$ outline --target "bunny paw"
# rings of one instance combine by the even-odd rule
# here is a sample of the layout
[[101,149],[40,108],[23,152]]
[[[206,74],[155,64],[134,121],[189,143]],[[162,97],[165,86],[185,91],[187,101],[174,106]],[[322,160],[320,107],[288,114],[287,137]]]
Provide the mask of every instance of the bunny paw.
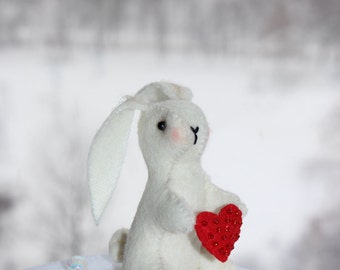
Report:
[[160,223],[164,230],[175,233],[188,233],[192,231],[195,223],[195,216],[193,210],[192,212],[186,202],[171,192],[167,192],[162,198],[158,206],[157,213],[157,217]]

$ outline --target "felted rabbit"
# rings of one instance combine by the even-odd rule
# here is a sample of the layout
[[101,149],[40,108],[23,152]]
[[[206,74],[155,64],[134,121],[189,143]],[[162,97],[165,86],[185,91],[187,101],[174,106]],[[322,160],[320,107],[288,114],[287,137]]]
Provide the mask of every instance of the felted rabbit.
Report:
[[[148,180],[132,225],[129,231],[118,231],[111,240],[111,250],[122,257],[124,270],[161,270],[235,269],[233,263],[227,259],[234,242],[239,236],[239,229],[247,209],[237,195],[223,190],[214,185],[202,168],[200,160],[209,136],[209,128],[204,114],[198,106],[191,102],[192,94],[189,89],[172,83],[157,82],[146,85],[135,96],[129,97],[112,112],[97,133],[90,148],[88,163],[88,176],[94,219],[98,222],[114,190],[125,157],[130,128],[135,110],[140,110],[141,114],[138,127],[139,144],[148,170]],[[235,238],[229,247],[222,246],[226,238]],[[237,228],[235,233],[227,235],[224,231],[235,230],[234,224]],[[218,252],[224,256],[218,260]]]

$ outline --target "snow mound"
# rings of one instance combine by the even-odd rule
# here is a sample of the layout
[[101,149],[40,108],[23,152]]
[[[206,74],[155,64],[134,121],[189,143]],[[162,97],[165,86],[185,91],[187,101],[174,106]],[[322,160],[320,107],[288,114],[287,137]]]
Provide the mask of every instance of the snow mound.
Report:
[[[122,264],[114,263],[111,258],[107,255],[94,255],[96,256],[91,256],[85,257],[86,260],[88,264],[86,270],[122,270]],[[27,270],[68,270],[67,263],[71,260],[65,260],[67,261],[63,261],[53,262],[42,266],[25,269]],[[248,270],[248,269],[237,267],[236,270]]]

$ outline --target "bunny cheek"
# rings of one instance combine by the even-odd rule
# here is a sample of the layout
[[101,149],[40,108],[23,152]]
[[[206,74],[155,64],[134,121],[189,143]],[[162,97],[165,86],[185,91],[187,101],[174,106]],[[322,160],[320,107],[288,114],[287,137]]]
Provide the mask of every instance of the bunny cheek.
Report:
[[178,128],[174,128],[173,130],[172,128],[171,135],[171,139],[174,143],[178,143],[182,141],[183,139],[182,133],[181,132]]

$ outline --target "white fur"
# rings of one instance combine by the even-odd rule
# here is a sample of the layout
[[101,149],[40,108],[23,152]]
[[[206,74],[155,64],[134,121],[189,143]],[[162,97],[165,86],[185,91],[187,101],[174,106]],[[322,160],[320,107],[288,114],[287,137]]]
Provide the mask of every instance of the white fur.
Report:
[[[129,232],[124,252],[123,265],[124,270],[165,270],[234,269],[233,264],[229,261],[222,263],[217,260],[203,248],[194,231],[195,216],[202,211],[217,211],[227,204],[232,203],[237,204],[245,216],[247,210],[245,206],[235,194],[223,190],[212,184],[210,180],[201,167],[200,159],[208,138],[208,125],[202,110],[190,101],[192,95],[189,89],[168,83],[153,83],[145,87],[132,98],[133,101],[144,105],[139,123],[139,142],[149,173],[147,184],[132,225]],[[126,146],[126,140],[122,139],[127,134],[126,130],[133,118],[127,117],[127,124],[122,122],[125,117],[118,116],[118,121],[111,118],[109,128],[116,130],[122,129],[122,134],[109,132],[113,137],[109,139],[104,135],[105,142],[98,142],[99,135],[91,149],[92,153],[98,145],[112,144],[105,148],[105,157],[101,157],[99,151],[95,156],[90,154],[89,168],[96,168],[89,177],[92,200],[93,205],[98,205],[97,200],[100,200],[101,209],[94,208],[94,213],[96,220],[100,216],[108,200],[107,193],[111,194],[118,176]],[[157,124],[161,121],[166,121],[167,127],[165,131],[158,130]],[[114,161],[117,157],[112,158],[109,152],[115,149],[120,153],[118,157],[119,161]],[[197,142],[194,145],[195,135],[191,128],[199,127]],[[105,198],[101,199],[101,191],[106,186]],[[96,164],[105,162],[105,166]],[[113,162],[114,168],[108,168]],[[109,169],[109,175],[104,171]],[[109,165],[105,159],[109,159]],[[96,188],[101,185],[102,189]]]

